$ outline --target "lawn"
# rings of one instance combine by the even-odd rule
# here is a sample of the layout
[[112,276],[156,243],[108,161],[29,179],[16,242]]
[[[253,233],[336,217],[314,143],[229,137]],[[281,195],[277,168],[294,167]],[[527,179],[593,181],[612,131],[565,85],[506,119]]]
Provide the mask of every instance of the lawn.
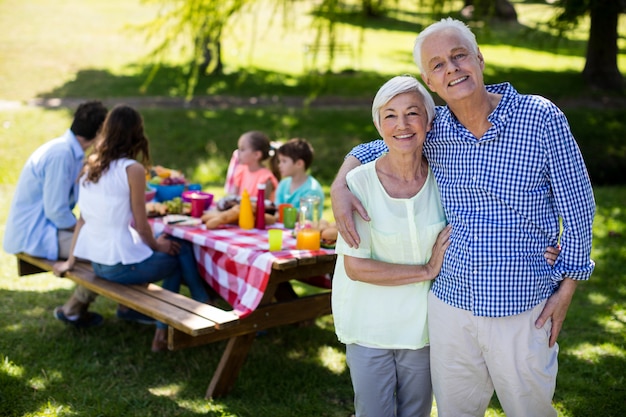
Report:
[[[332,317],[320,318],[312,326],[275,328],[257,339],[231,395],[219,400],[204,400],[204,393],[224,345],[220,343],[156,356],[148,350],[153,329],[117,321],[114,303],[100,297],[92,307],[107,320],[101,328],[78,332],[53,319],[51,311],[68,297],[74,287],[69,281],[46,274],[17,278],[15,258],[0,251],[0,416],[197,416],[234,417],[327,416],[348,417],[352,412],[352,391],[342,346],[335,338]],[[379,86],[393,74],[416,72],[409,53],[421,15],[399,11],[385,21],[357,22],[347,15],[340,29],[343,42],[354,43],[362,36],[368,46],[355,57],[341,56],[330,74],[304,71],[303,45],[311,42],[310,15],[298,14],[292,22],[300,30],[286,33],[283,25],[270,19],[266,8],[242,18],[229,29],[224,51],[225,75],[201,79],[196,92],[199,98],[225,96],[256,97],[276,102],[265,105],[141,107],[155,162],[183,170],[188,177],[219,193],[229,156],[241,132],[252,129],[264,130],[274,139],[305,137],[313,143],[317,154],[311,172],[328,187],[345,153],[355,144],[378,137],[371,122],[369,101]],[[150,68],[142,58],[147,48],[141,35],[127,27],[150,19],[156,9],[137,0],[80,1],[76,0],[3,0],[0,4],[0,172],[0,236],[2,240],[9,204],[23,163],[36,147],[67,129],[74,108],[28,106],[29,99],[101,98],[113,103],[134,97],[183,97],[185,76],[175,65],[181,58],[174,55],[147,90],[140,89]],[[560,338],[560,368],[555,403],[561,417],[626,416],[626,273],[626,186],[606,186],[594,180],[597,205],[592,256],[597,265],[591,281],[580,284]],[[596,104],[612,97],[585,90],[579,74],[584,64],[585,28],[559,41],[536,24],[548,16],[550,9],[544,2],[516,1],[522,27],[493,26],[478,37],[487,62],[487,82],[511,81],[522,92],[540,93],[559,103],[578,103],[564,108],[588,163],[599,180],[623,169],[626,110],[618,105],[609,110]],[[337,103],[339,98],[348,98],[361,104],[324,107],[314,105],[323,99]],[[496,399],[487,411],[489,416],[504,415]],[[288,98],[305,98],[311,106],[291,105]],[[626,53],[619,56],[620,67],[626,68]],[[626,33],[626,22],[621,19],[621,34]],[[324,217],[331,217],[328,202]],[[294,2],[304,8],[309,2]],[[622,35],[621,51],[626,50]]]

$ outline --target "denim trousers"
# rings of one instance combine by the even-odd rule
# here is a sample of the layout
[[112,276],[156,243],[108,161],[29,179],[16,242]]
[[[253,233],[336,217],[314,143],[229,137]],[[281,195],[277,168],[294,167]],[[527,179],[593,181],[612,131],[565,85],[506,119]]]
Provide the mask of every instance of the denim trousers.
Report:
[[[97,276],[110,281],[125,285],[154,283],[163,280],[162,288],[178,293],[183,282],[189,287],[192,298],[198,301],[206,303],[209,299],[202,278],[199,273],[193,252],[192,243],[176,238],[170,238],[180,243],[180,250],[177,256],[161,252],[153,252],[151,256],[140,263],[107,265],[92,262],[93,269]],[[167,328],[165,323],[157,322],[157,328]]]

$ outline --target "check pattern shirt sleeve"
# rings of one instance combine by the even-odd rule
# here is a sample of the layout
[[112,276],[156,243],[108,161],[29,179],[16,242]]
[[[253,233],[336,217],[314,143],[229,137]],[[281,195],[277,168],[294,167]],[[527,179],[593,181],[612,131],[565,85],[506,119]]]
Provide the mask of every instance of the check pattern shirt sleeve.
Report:
[[382,139],[378,139],[369,142],[358,145],[351,150],[348,154],[348,156],[354,156],[363,164],[370,162],[376,159],[381,156],[388,151],[388,148]]
[[[438,183],[445,212],[453,232],[441,272],[432,288],[436,296],[449,304],[481,316],[497,317],[518,314],[535,306],[553,294],[564,277],[580,280],[588,279],[595,267],[590,255],[595,205],[591,186],[583,159],[564,115],[554,104],[542,97],[519,94],[507,83],[487,87],[492,92],[503,94],[500,103],[489,117],[492,127],[478,140],[454,117],[447,107],[440,107],[425,146],[425,151]],[[546,248],[560,242],[562,250],[555,267],[548,265],[543,256]],[[560,232],[560,218],[564,228]]]

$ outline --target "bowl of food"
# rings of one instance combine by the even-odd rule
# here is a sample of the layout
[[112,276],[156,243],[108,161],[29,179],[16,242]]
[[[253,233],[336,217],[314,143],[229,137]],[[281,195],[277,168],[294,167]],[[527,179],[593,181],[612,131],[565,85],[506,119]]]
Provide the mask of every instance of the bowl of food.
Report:
[[148,202],[152,201],[155,198],[157,190],[152,186],[148,185],[146,186],[145,195],[145,201]]
[[155,197],[158,202],[162,202],[174,199],[176,197],[181,197],[181,196],[185,189],[185,184],[175,184],[171,185],[155,184],[150,185],[156,189],[156,193]]
[[213,194],[197,190],[187,190],[182,193],[182,200],[185,202],[190,202],[194,199],[203,199],[205,203],[205,210],[209,209],[212,203],[214,196]]

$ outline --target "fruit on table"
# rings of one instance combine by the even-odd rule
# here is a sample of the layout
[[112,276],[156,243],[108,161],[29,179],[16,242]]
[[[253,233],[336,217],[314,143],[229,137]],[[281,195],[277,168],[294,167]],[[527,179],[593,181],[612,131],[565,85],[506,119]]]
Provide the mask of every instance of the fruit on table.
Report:
[[187,182],[183,174],[179,171],[173,169],[167,168],[158,165],[153,167],[152,167],[147,175],[148,179],[148,183],[155,185],[175,185],[186,184]]
[[191,203],[182,202],[182,198],[178,197],[164,202],[150,202],[146,203],[146,211],[149,216],[163,216],[169,214],[190,214],[191,210]]
[[183,210],[183,203],[181,198],[179,197],[175,197],[174,199],[170,200],[164,202],[167,208],[167,212],[171,214],[181,214]]

